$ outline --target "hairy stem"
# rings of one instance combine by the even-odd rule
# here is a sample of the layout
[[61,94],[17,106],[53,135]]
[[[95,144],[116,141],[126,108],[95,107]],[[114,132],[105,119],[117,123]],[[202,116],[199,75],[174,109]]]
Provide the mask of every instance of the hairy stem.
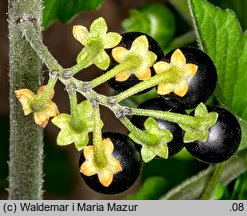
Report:
[[212,196],[218,183],[220,180],[220,179],[225,167],[225,162],[222,163],[218,164],[217,164],[212,176],[209,182],[206,186],[201,197],[201,200],[207,200],[211,199]]
[[20,32],[18,26],[21,21],[29,19],[31,23],[33,21],[37,39],[38,37],[41,42],[41,29],[43,0],[25,0],[21,1],[17,0],[9,0],[8,4],[9,24],[9,42],[10,46],[9,50],[10,80],[10,148],[9,175],[9,199],[42,199],[42,188],[43,180],[42,176],[43,156],[43,129],[35,123],[32,115],[24,116],[20,105],[15,96],[15,90],[26,88],[36,92],[40,83],[41,67],[41,62],[39,58],[28,42],[23,37],[22,32]]
[[107,164],[107,160],[104,149],[102,139],[102,135],[101,130],[102,128],[100,114],[99,106],[97,104],[94,108],[94,125],[95,123],[93,135],[94,155],[94,161],[97,167],[100,169],[104,168]]

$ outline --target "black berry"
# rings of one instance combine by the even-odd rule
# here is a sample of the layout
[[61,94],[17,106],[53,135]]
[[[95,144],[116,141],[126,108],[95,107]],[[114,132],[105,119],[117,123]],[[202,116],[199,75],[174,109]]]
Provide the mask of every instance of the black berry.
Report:
[[[125,191],[131,187],[138,177],[140,173],[142,163],[139,152],[136,150],[134,142],[131,139],[124,135],[119,133],[106,132],[102,134],[103,138],[109,138],[114,145],[114,149],[112,155],[115,158],[120,162],[122,171],[118,172],[119,173],[114,174],[113,179],[110,185],[106,187],[101,184],[97,174],[91,176],[87,176],[80,172],[81,176],[84,180],[87,185],[92,189],[97,192],[105,194],[117,194]],[[79,162],[79,167],[81,167],[82,163],[86,161],[83,153],[82,152]]]
[[[196,74],[192,77],[187,78],[188,90],[184,96],[179,96],[172,92],[168,94],[162,96],[171,107],[182,109],[189,109],[194,108],[201,102],[206,102],[213,93],[215,89],[217,81],[217,74],[216,69],[213,62],[207,54],[200,50],[195,48],[189,47],[183,47],[179,48],[185,57],[186,63],[190,63],[198,66]],[[166,62],[170,63],[171,57],[175,50],[170,51],[162,60]]]
[[225,161],[231,157],[237,150],[240,144],[241,140],[241,129],[239,124],[235,116],[230,112],[225,109],[215,106],[209,106],[208,109],[209,112],[217,112],[219,116],[218,117],[217,121],[214,126],[209,129],[209,134],[208,138],[205,142],[197,141],[190,143],[186,143],[185,146],[187,150],[191,155],[200,160],[209,163],[219,163]]
[[[170,122],[165,120],[155,118],[155,119],[158,124],[159,129],[164,129],[168,130],[173,134],[173,138],[171,142],[167,143],[169,155],[169,157],[173,156],[182,150],[184,146],[183,141],[183,132],[181,128],[179,127],[177,123]],[[154,98],[146,101],[138,106],[138,108],[145,109],[156,110],[173,112],[180,113],[184,114],[186,112],[172,108],[163,102],[162,98]],[[136,115],[132,116],[131,121],[135,126],[142,130],[145,130],[144,125],[144,123],[148,117],[142,116],[134,116]]]
[[[139,32],[129,32],[122,34],[122,39],[118,46],[123,47],[127,49],[130,49],[133,42],[137,37],[144,35],[147,37],[149,44],[149,51],[151,51],[155,53],[157,57],[157,60],[160,60],[163,56],[163,52],[159,44],[153,38],[146,34]],[[110,86],[110,87],[119,92],[120,92],[124,91],[133,86],[141,82],[134,74],[131,74],[129,78],[127,80],[123,81],[117,81],[114,77],[107,82]],[[115,67],[119,63],[115,61],[113,57],[111,55],[111,63],[108,69],[109,70]],[[153,69],[151,66],[151,72],[153,76],[155,74]],[[146,92],[148,90],[141,92],[142,93]],[[107,51],[111,53],[111,50]]]

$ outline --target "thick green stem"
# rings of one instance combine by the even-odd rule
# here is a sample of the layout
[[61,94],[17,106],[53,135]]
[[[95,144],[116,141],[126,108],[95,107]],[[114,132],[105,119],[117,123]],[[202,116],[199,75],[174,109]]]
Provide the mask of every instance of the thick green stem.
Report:
[[212,176],[204,190],[202,196],[201,195],[201,200],[207,200],[211,199],[212,196],[218,183],[220,180],[220,179],[225,167],[225,162],[222,163],[218,164],[217,164]]
[[8,10],[9,20],[9,42],[10,46],[9,50],[10,80],[10,150],[9,173],[9,199],[42,199],[42,194],[43,175],[42,171],[43,161],[43,129],[35,123],[32,115],[24,116],[22,109],[20,104],[15,96],[15,90],[27,88],[35,92],[37,91],[40,81],[41,75],[41,63],[40,59],[30,45],[23,36],[18,27],[20,21],[27,19],[30,19],[33,27],[35,26],[36,37],[41,41],[41,28],[43,4],[42,0],[25,0],[21,1],[17,0],[9,0]]

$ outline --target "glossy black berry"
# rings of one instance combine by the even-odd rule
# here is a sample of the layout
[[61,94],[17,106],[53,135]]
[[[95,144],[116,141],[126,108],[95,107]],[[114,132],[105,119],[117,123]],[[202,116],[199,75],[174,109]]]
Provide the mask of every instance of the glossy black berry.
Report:
[[[106,132],[102,134],[103,139],[108,138],[110,139],[114,147],[112,154],[113,157],[117,159],[120,163],[122,171],[119,172],[113,175],[113,180],[109,186],[103,186],[100,182],[97,174],[91,176],[87,176],[80,172],[81,176],[84,180],[87,185],[92,189],[97,192],[105,194],[117,194],[125,191],[131,187],[139,176],[142,164],[139,152],[135,149],[135,143],[129,138],[123,134],[110,132]],[[86,161],[83,153],[82,152],[79,162],[79,167],[81,167],[82,163]]]
[[[188,90],[184,96],[179,96],[172,92],[168,94],[162,96],[170,106],[181,109],[189,109],[194,108],[201,102],[206,102],[213,93],[215,89],[217,81],[217,74],[215,66],[213,62],[209,56],[204,52],[198,49],[190,47],[181,47],[180,50],[183,54],[186,60],[186,64],[190,63],[198,66],[196,74],[192,77],[187,78]],[[162,60],[166,62],[170,63],[172,55],[176,49],[168,53]]]
[[213,111],[218,113],[218,117],[217,121],[214,126],[209,129],[209,134],[208,138],[205,142],[197,141],[190,143],[186,143],[185,146],[187,150],[191,155],[200,160],[204,162],[211,163],[219,163],[225,161],[231,157],[237,150],[240,144],[241,140],[241,129],[239,124],[235,116],[230,112],[225,109],[215,106],[209,106],[208,109],[209,112],[213,112]]
[[[168,143],[167,144],[168,147],[169,157],[173,156],[182,150],[184,146],[183,141],[183,132],[181,128],[179,127],[177,123],[170,122],[165,120],[155,118],[155,119],[158,124],[159,129],[165,129],[170,131],[173,135],[173,140]],[[154,98],[146,101],[138,106],[138,108],[145,109],[167,111],[184,114],[186,112],[172,108],[165,104],[162,98]],[[134,116],[136,115],[132,116],[131,121],[135,126],[142,130],[144,130],[144,123],[148,117],[142,116]]]
[[[140,36],[144,35],[147,37],[149,45],[149,51],[151,51],[155,53],[157,57],[157,61],[161,59],[163,56],[163,52],[158,42],[148,35],[140,32],[129,32],[122,34],[122,39],[120,43],[118,45],[119,47],[123,47],[129,50],[134,40]],[[110,87],[119,92],[120,92],[124,91],[133,86],[141,82],[134,74],[131,74],[129,78],[127,80],[123,81],[117,81],[114,77],[107,82],[110,86]],[[108,69],[108,71],[118,65],[119,63],[115,61],[113,57],[110,54],[111,63]],[[153,69],[151,66],[151,72],[153,76],[155,74]],[[111,54],[111,50],[107,51]],[[140,92],[143,93],[145,92]]]

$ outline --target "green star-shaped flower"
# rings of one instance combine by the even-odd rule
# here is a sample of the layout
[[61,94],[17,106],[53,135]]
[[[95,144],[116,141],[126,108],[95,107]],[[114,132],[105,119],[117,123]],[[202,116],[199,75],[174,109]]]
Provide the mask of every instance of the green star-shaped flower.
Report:
[[132,133],[128,134],[130,138],[137,143],[142,145],[141,154],[142,158],[144,162],[148,162],[152,160],[155,156],[158,156],[165,159],[168,158],[169,153],[167,143],[168,143],[173,139],[173,135],[172,134],[169,130],[163,129],[164,130],[159,129],[158,124],[153,118],[149,117],[144,123],[145,131],[143,132],[152,136],[156,136],[157,140],[156,144],[152,145],[146,144]]
[[101,17],[100,17],[93,22],[90,27],[90,31],[85,27],[81,25],[75,25],[73,28],[73,35],[84,47],[77,57],[77,63],[79,63],[83,61],[88,56],[92,53],[93,49],[96,49],[97,53],[96,57],[93,58],[91,62],[88,63],[85,67],[89,66],[90,64],[94,64],[99,68],[103,70],[105,70],[109,67],[110,61],[110,59],[108,55],[105,51],[104,49],[109,49],[115,47],[121,40],[121,35],[117,33],[113,32],[111,32],[107,33],[107,26],[105,20]]
[[214,112],[208,112],[206,106],[202,103],[201,103],[196,107],[194,117],[198,119],[198,124],[193,127],[188,124],[184,123],[179,123],[179,126],[185,131],[184,138],[184,143],[194,142],[194,141],[198,140],[204,142],[207,140],[208,136],[208,129],[213,126],[216,122],[218,117],[218,113]]
[[63,113],[57,116],[52,119],[52,123],[61,129],[57,137],[57,144],[61,146],[70,145],[68,144],[74,143],[79,152],[81,150],[88,144],[89,139],[88,134],[88,133],[93,131],[94,127],[94,123],[92,115],[93,115],[93,109],[89,101],[87,99],[79,104],[78,105],[78,113],[80,113],[80,116],[78,116],[82,125],[81,130],[75,130],[72,124],[72,120],[71,115]]

